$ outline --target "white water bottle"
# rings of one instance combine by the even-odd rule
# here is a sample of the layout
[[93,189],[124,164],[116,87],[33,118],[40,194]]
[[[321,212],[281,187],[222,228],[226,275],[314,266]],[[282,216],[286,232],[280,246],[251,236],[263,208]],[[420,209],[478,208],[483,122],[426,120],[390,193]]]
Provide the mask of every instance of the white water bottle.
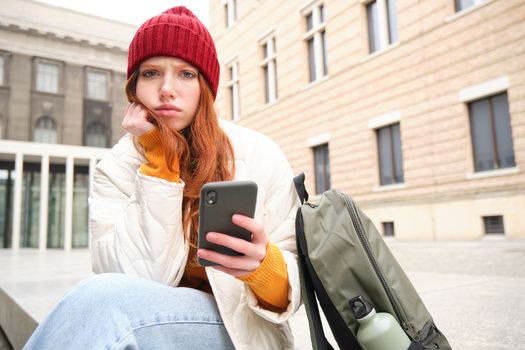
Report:
[[412,343],[397,321],[391,314],[383,312],[377,313],[372,305],[361,296],[350,299],[349,303],[353,314],[360,325],[357,334],[357,340],[362,345],[365,350],[407,350]]

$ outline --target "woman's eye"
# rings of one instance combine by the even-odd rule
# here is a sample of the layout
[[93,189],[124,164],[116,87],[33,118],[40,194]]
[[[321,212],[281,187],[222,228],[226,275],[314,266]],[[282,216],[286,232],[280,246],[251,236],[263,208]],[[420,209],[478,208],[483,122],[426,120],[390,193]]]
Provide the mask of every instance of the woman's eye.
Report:
[[196,75],[194,72],[188,71],[182,71],[181,74],[182,77],[186,79],[191,79],[197,76]]
[[151,77],[158,76],[158,72],[150,70],[149,70],[142,72],[142,76],[147,78]]

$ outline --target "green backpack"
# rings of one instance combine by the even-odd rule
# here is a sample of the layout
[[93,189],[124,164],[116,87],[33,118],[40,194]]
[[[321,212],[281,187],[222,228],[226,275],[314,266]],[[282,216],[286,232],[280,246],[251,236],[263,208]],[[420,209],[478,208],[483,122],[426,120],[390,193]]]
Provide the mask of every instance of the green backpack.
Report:
[[297,213],[296,223],[297,246],[303,299],[309,322],[312,344],[314,349],[332,349],[323,332],[316,296],[319,302],[337,343],[341,349],[363,349],[356,339],[356,335],[359,325],[352,313],[349,300],[360,295],[373,304],[377,312],[387,312],[394,316],[412,342],[409,349],[447,350],[451,348],[447,340],[435,325],[430,314],[413,286],[369,218],[361,211],[349,196],[335,190],[323,192],[318,205],[310,204],[304,184],[304,173],[293,179],[302,204]]

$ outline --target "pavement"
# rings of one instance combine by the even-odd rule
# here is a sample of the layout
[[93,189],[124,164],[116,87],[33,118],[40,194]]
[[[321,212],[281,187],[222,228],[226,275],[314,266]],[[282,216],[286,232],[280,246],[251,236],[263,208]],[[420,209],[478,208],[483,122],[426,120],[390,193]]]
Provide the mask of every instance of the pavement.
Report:
[[[389,246],[413,283],[433,317],[437,326],[449,340],[453,349],[482,350],[525,349],[525,239],[513,240],[497,237],[478,241],[438,242],[403,242],[387,240]],[[11,341],[15,349],[20,348],[35,326],[70,287],[80,280],[91,275],[89,251],[85,250],[75,250],[68,252],[57,250],[40,251],[28,249],[22,249],[16,252],[11,250],[0,250],[0,325]],[[297,350],[310,349],[308,325],[303,307],[291,320]],[[0,350],[9,349],[8,345],[2,345],[2,335],[0,331]],[[338,348],[329,333],[328,338],[337,350]],[[330,329],[325,325],[325,332]]]

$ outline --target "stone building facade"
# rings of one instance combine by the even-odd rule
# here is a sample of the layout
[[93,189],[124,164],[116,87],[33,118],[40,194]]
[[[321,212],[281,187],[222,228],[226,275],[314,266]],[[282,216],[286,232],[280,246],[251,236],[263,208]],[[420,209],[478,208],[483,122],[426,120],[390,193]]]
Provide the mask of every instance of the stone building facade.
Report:
[[210,1],[210,29],[215,39],[221,63],[221,79],[217,107],[223,117],[266,133],[281,146],[296,173],[305,171],[310,192],[320,193],[329,188],[337,188],[353,196],[385,235],[394,235],[400,239],[436,239],[441,240],[478,239],[484,237],[525,237],[525,77],[525,1],[519,0],[347,0],[238,1]]
[[123,134],[121,122],[127,102],[124,92],[128,45],[137,27],[126,24],[30,0],[5,0],[0,7],[0,248],[60,248],[67,249],[88,247],[87,202],[89,185],[96,163]]
[[0,17],[0,138],[5,139],[103,147],[108,147],[122,136],[120,122],[126,103],[123,90],[127,60],[127,46],[135,30],[135,26],[109,20],[29,0],[11,0],[3,3]]

